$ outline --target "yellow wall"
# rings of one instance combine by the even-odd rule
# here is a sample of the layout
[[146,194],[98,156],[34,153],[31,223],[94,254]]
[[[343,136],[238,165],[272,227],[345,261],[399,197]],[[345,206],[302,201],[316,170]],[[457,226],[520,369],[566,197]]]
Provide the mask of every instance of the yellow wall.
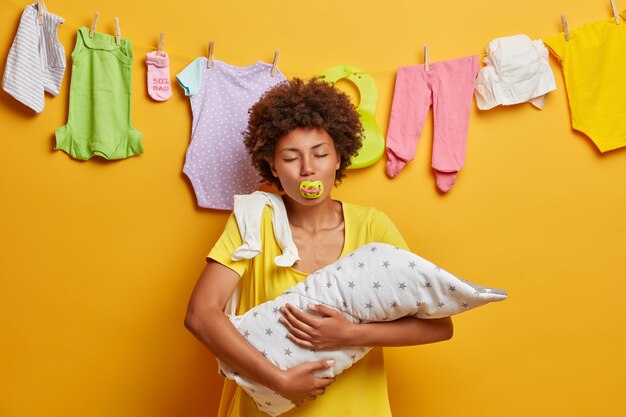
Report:
[[[429,42],[431,62],[481,53],[492,38],[521,33],[540,39],[560,31],[560,13],[566,13],[571,28],[610,16],[609,1],[560,0],[419,2],[412,0],[372,1],[184,1],[180,2],[48,0],[49,9],[67,19],[59,34],[69,59],[78,26],[89,25],[96,9],[100,11],[99,31],[113,32],[113,16],[119,16],[123,36],[134,40],[133,122],[144,134],[145,155],[116,162],[71,160],[64,152],[52,151],[54,129],[66,122],[70,70],[66,74],[60,96],[46,99],[45,112],[37,116],[3,92],[0,96],[1,153],[0,158],[0,417],[129,417],[210,416],[216,412],[221,382],[213,358],[181,325],[189,293],[228,214],[196,208],[190,184],[181,172],[190,133],[190,107],[177,85],[169,102],[155,103],[146,95],[144,56],[166,31],[165,49],[170,53],[172,76],[205,51],[208,40],[215,40],[215,57],[237,65],[272,59],[275,47],[281,50],[280,67],[287,76],[307,77],[332,65],[347,64],[363,68],[375,77],[380,93],[377,119],[386,132],[396,67],[422,63],[422,45]],[[509,300],[457,316],[455,338],[443,344],[386,350],[394,417],[625,416],[626,364],[624,326],[626,284],[626,150],[600,155],[586,137],[571,130],[562,74],[556,61],[551,61],[558,87],[541,112],[528,104],[484,112],[472,109],[466,163],[454,189],[447,196],[437,193],[430,165],[432,120],[430,116],[415,158],[395,180],[386,179],[383,161],[370,168],[352,172],[333,196],[358,204],[374,206],[389,214],[415,251],[454,272],[478,282],[508,289]],[[2,68],[26,0],[0,0],[0,52]]]

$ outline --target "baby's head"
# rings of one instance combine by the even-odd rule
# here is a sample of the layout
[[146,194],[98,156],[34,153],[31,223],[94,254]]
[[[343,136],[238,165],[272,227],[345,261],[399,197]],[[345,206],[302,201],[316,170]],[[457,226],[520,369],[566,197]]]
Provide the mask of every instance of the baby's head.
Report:
[[279,84],[265,93],[251,109],[247,129],[244,134],[244,143],[252,158],[253,163],[265,182],[276,185],[282,191],[280,180],[273,175],[270,164],[274,157],[275,145],[278,140],[297,128],[322,129],[328,133],[332,139],[341,164],[336,172],[336,180],[338,184],[345,175],[345,170],[350,164],[351,158],[356,155],[362,144],[362,126],[356,109],[347,95],[322,80],[315,78],[307,80],[295,78]]

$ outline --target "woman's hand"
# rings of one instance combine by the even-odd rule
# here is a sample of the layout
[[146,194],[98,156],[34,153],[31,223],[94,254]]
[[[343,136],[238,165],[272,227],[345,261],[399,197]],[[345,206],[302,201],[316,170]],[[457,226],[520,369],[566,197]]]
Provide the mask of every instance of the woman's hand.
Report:
[[286,398],[299,407],[307,400],[312,401],[318,396],[324,394],[326,388],[335,381],[335,378],[320,378],[315,376],[314,372],[326,369],[330,367],[334,364],[334,360],[324,360],[316,362],[308,362],[303,364],[297,365],[282,372],[280,380],[274,389],[277,393]]
[[319,314],[314,315],[302,311],[292,305],[286,304],[281,310],[284,316],[280,318],[281,323],[286,326],[289,332],[287,337],[296,344],[304,348],[316,350],[334,350],[345,347],[364,346],[376,347],[381,346],[403,346],[418,345],[438,342],[450,339],[453,334],[453,325],[450,317],[434,319],[420,319],[408,316],[389,322],[373,322],[361,324],[354,324],[347,320],[337,310],[321,305],[308,305],[309,310]]
[[322,305],[317,305],[309,304],[308,309],[320,315],[315,315],[304,312],[289,304],[286,305],[280,309],[284,316],[280,318],[280,322],[289,330],[288,338],[299,346],[307,349],[318,350],[333,350],[354,345],[353,330],[356,325],[350,322],[336,310]]

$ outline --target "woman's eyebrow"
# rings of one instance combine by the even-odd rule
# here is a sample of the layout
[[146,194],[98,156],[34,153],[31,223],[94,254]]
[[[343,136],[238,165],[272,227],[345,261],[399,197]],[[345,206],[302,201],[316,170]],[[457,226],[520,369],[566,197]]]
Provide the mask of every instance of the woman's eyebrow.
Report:
[[[301,150],[298,148],[293,148],[288,147],[280,149],[280,152],[287,151],[294,152],[298,152]],[[312,149],[316,149],[324,145],[331,145],[327,142],[322,142],[320,143],[315,145],[310,148]]]
[[320,143],[315,145],[311,147],[311,149],[315,149],[320,147],[324,145],[329,145],[329,143],[327,142],[322,142]]

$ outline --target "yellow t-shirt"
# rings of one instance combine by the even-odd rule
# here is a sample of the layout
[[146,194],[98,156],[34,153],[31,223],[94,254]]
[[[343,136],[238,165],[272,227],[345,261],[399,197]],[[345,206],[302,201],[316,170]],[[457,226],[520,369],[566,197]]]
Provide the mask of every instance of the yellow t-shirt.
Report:
[[570,39],[566,41],[563,33],[544,40],[545,44],[559,60],[562,67],[569,104],[572,123],[572,127],[588,136],[602,153],[607,151],[626,146],[626,83],[624,72],[626,65],[626,12],[621,12],[621,24],[616,24],[615,19],[611,18],[588,24],[570,31]]
[[[266,207],[264,211],[261,226],[262,253],[251,260],[232,261],[230,257],[234,250],[242,244],[241,238],[234,215],[231,215],[220,238],[210,252],[208,257],[232,269],[241,276],[239,302],[236,314],[241,314],[253,307],[276,297],[292,286],[304,280],[309,275],[290,267],[279,267],[275,265],[274,258],[282,253],[274,237],[270,210]],[[325,394],[299,408],[295,408],[281,416],[287,417],[346,417],[350,416],[367,417],[391,417],[388,398],[386,376],[381,348],[374,348],[362,359],[337,377],[336,381],[326,390]],[[383,242],[408,250],[408,246],[396,227],[386,215],[376,209],[357,206],[342,201],[345,229],[345,239],[341,257],[365,244],[373,242]],[[265,413],[259,411],[253,401],[231,380],[226,379],[224,386],[218,417],[268,417]]]

